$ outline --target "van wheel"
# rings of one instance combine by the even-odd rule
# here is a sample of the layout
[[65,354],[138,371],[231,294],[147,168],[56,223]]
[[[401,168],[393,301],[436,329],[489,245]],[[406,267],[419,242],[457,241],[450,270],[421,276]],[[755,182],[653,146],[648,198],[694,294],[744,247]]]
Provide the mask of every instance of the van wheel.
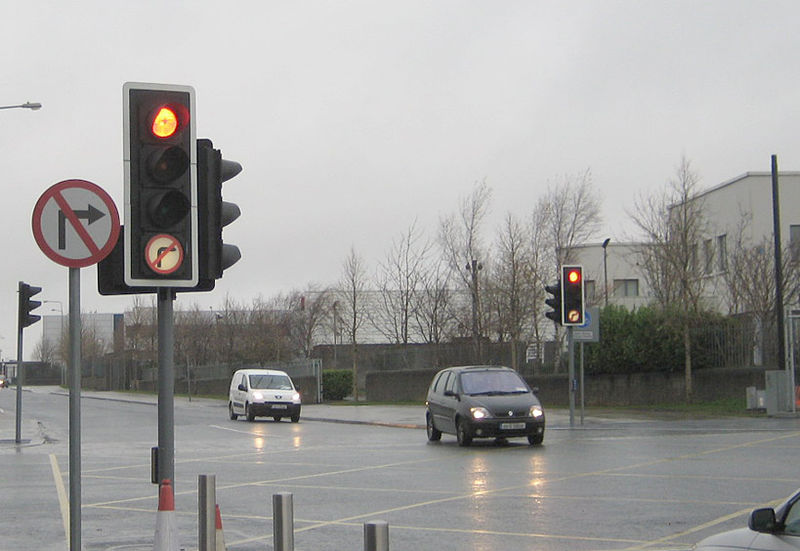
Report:
[[280,422],[282,418],[281,416],[274,416],[273,418],[275,422]]
[[298,414],[294,415],[292,415],[290,419],[292,423],[298,423],[300,419],[300,415]]
[[231,402],[230,401],[228,406],[229,410],[229,418],[232,420],[236,420],[238,419],[238,415],[234,412],[233,407]]
[[248,422],[252,422],[255,420],[255,416],[253,411],[251,408],[249,403],[245,403],[245,412],[246,418]]
[[426,428],[427,436],[429,441],[440,441],[442,434],[439,430],[435,428],[432,416],[430,412],[426,416]]
[[456,432],[458,442],[459,446],[465,447],[470,446],[472,440],[472,436],[470,433],[466,424],[463,420],[459,419],[457,423]]

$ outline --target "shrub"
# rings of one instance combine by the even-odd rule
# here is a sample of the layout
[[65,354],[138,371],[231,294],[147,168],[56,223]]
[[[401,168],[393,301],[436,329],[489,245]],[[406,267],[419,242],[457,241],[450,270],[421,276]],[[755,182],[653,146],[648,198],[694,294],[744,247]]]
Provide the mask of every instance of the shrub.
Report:
[[353,379],[353,374],[351,370],[329,369],[322,372],[323,400],[341,400],[352,393]]

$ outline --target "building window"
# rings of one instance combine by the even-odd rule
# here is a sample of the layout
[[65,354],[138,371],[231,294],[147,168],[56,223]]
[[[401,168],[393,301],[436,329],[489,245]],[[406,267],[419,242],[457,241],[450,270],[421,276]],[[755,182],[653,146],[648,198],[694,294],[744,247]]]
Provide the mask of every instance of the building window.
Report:
[[704,266],[704,274],[711,274],[713,270],[713,243],[711,239],[706,239],[703,244],[705,265]]
[[615,279],[613,283],[613,293],[614,297],[639,297],[639,288],[638,279]]
[[597,298],[596,295],[596,284],[594,280],[585,280],[585,300],[589,303],[595,303]]
[[726,272],[728,267],[727,248],[726,241],[728,237],[724,234],[717,237],[717,266],[719,272]]
[[792,260],[800,260],[800,225],[790,225],[790,245]]

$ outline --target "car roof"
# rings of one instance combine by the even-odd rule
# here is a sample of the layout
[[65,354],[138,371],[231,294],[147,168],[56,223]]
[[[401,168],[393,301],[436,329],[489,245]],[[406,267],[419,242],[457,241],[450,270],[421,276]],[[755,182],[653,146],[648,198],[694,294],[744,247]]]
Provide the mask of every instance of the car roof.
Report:
[[471,371],[485,371],[489,370],[506,371],[514,371],[510,368],[505,366],[489,365],[471,365],[469,366],[454,366],[443,369],[442,371],[466,372]]
[[279,375],[287,375],[287,373],[283,371],[279,370],[268,369],[250,368],[246,368],[235,371],[234,375],[239,374],[244,374],[249,375],[256,374]]

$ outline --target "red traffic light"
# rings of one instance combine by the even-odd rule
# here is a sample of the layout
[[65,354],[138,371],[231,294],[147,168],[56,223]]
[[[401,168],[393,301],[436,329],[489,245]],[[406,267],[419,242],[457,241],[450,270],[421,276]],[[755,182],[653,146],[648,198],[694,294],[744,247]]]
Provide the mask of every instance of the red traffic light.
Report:
[[570,283],[575,284],[581,282],[581,276],[582,278],[581,270],[577,269],[572,269],[568,271],[567,279]]
[[167,106],[162,106],[156,113],[152,120],[151,130],[154,135],[160,138],[167,138],[175,134],[179,126],[179,120],[177,115],[174,110]]

